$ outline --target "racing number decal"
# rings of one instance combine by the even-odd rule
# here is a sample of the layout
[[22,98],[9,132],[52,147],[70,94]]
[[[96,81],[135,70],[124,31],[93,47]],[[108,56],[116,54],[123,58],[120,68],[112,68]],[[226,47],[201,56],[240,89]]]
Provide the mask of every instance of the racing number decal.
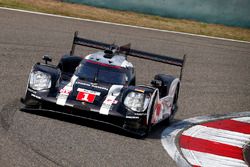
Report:
[[82,101],[92,103],[94,102],[96,96],[100,96],[100,92],[98,92],[90,90],[79,88],[77,89],[78,93],[76,99],[80,101]]
[[95,96],[95,94],[91,94],[86,92],[78,92],[77,99],[78,100],[87,102],[92,103],[94,102],[96,94]]

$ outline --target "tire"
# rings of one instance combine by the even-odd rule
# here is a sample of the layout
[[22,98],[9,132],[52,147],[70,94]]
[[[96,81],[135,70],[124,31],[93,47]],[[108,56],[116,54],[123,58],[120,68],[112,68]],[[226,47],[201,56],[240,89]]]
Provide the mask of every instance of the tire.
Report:
[[177,102],[178,102],[179,88],[179,84],[178,84],[176,89],[175,92],[173,103],[171,110],[172,111],[171,114],[171,116],[173,112],[174,113],[177,111],[178,107]]
[[41,105],[41,103],[37,101],[31,101],[27,99],[27,97],[23,98],[20,99],[21,103],[23,103],[25,107],[25,108],[30,109],[39,109]]
[[145,135],[142,136],[145,138],[149,135],[149,134],[151,130],[152,126],[152,122],[151,124],[152,120],[153,112],[156,98],[156,94],[154,98],[153,97],[153,101],[150,111],[150,113],[148,121],[149,122],[146,129],[145,130]]

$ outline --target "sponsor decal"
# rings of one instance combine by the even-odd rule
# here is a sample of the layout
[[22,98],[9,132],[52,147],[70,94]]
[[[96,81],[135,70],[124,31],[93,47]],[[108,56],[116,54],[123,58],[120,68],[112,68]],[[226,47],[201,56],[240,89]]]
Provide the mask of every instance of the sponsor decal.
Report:
[[68,97],[68,95],[66,94],[59,94],[57,97],[57,104],[62,105],[64,106]]
[[96,83],[86,83],[78,81],[77,80],[76,84],[82,85],[95,88],[104,90],[108,91],[108,88],[96,85]]
[[146,91],[142,89],[135,89],[135,91],[142,93],[144,93]]
[[118,101],[112,98],[107,98],[104,102],[104,103],[109,105],[113,104],[117,104],[118,102]]
[[112,105],[115,100],[116,96],[110,96],[106,98],[101,107],[102,112],[106,114],[108,113],[111,108]]
[[60,90],[58,95],[57,98],[56,104],[63,106],[66,104],[67,99],[73,88],[73,86],[76,81],[78,77],[74,75],[72,76],[74,77],[72,77],[70,82],[61,89]]
[[131,119],[139,119],[139,117],[135,116],[126,116],[126,118]]
[[63,87],[65,88],[60,89],[59,93],[60,91],[60,94],[69,95],[72,90],[72,87],[68,86]]
[[[117,104],[118,102],[119,101],[115,100],[117,96],[118,97],[120,94],[120,92],[123,87],[122,85],[112,85],[109,91],[107,96],[102,105],[99,112],[101,114],[108,115],[110,110],[111,110],[113,104]],[[114,93],[115,92],[117,93]]]
[[156,104],[155,105],[154,113],[153,118],[153,119],[152,123],[156,123],[161,121],[163,119],[171,115],[172,101],[173,103],[172,97],[167,96],[165,97],[164,97],[160,99],[158,99]]
[[90,84],[82,82],[77,81],[76,84],[87,86],[92,86]]
[[92,85],[92,87],[99,89],[105,90],[108,91],[108,88],[102,87],[96,85]]
[[59,93],[57,97],[57,104],[61,105],[65,105],[66,102],[69,95],[72,90],[72,87],[68,85],[66,85],[66,86],[61,89],[60,89]]
[[146,113],[134,113],[134,115],[140,116],[144,116],[148,114]]
[[37,99],[41,99],[42,98],[36,95],[32,94],[31,95],[31,96],[37,98]]
[[163,119],[163,115],[164,107],[161,100],[158,99],[160,98],[158,98],[154,107],[154,110],[152,122],[154,124],[158,122]]
[[96,91],[88,90],[89,89],[78,88],[77,91],[80,92],[84,92],[89,94],[93,94],[99,96],[100,96],[101,93]]

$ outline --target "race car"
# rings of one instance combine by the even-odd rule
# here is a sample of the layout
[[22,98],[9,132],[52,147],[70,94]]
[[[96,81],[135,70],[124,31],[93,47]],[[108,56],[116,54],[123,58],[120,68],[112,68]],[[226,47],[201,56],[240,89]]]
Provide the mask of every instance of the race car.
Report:
[[[48,64],[53,60],[48,56],[43,56],[44,63],[38,62],[33,66],[29,75],[25,97],[20,99],[25,106],[20,110],[27,111],[46,111],[60,113],[83,118],[109,124],[145,138],[150,131],[151,127],[162,121],[168,121],[172,120],[177,110],[177,104],[183,68],[185,60],[185,56],[181,59],[156,54],[133,49],[130,48],[130,44],[119,46],[78,37],[78,32],[75,32],[71,52],[62,57],[57,65]],[[128,56],[160,62],[180,67],[180,78],[165,74],[156,74],[150,85],[136,85],[136,80],[135,69],[132,63],[127,60]],[[75,49],[77,45],[98,49],[100,51],[82,57],[75,55]]]

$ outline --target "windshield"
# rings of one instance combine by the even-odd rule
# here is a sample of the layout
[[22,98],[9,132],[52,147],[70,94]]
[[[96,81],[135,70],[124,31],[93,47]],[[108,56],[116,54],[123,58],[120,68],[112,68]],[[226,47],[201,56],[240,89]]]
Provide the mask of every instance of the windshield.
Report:
[[86,80],[92,82],[100,82],[114,84],[119,84],[124,85],[126,82],[126,75],[123,69],[119,67],[108,65],[96,62],[88,61],[85,62],[80,64],[79,68],[76,70],[75,75],[79,77],[81,79]]

